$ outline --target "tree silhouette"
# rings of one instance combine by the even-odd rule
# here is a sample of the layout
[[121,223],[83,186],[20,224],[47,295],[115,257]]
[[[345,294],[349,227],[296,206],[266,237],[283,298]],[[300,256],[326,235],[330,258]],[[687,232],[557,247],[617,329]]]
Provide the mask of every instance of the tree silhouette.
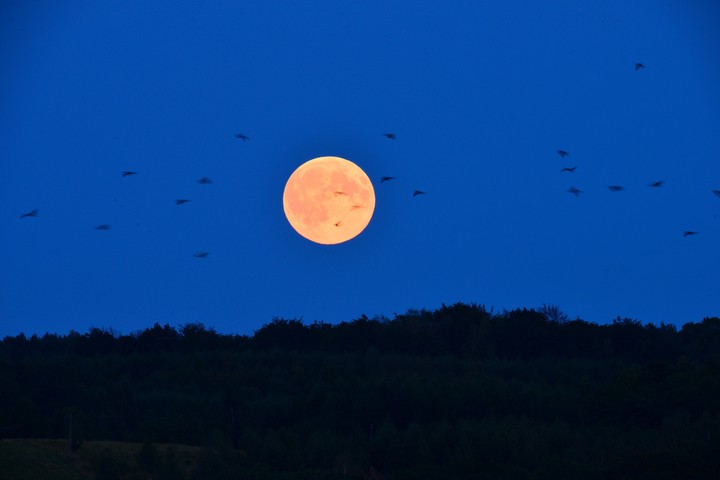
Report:
[[[720,438],[720,318],[712,317],[677,328],[667,324],[654,325],[620,317],[605,326],[567,317],[554,305],[494,313],[479,305],[458,303],[431,310],[412,310],[389,319],[361,317],[336,324],[276,318],[249,336],[223,335],[199,323],[174,326],[157,324],[127,335],[95,327],[83,333],[8,336],[0,343],[0,435],[19,438],[69,438],[69,413],[73,412],[73,441],[116,440],[140,442],[134,468],[111,455],[95,459],[95,476],[129,476],[135,467],[140,478],[413,478],[712,478],[720,466],[715,450]],[[176,450],[156,446],[162,443],[203,446],[191,467]]]

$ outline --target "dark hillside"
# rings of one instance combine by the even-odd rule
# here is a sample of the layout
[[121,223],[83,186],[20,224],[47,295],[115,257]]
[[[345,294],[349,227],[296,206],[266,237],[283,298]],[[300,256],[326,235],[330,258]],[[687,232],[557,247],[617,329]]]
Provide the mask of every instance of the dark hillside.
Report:
[[222,335],[195,323],[177,328],[159,325],[128,336],[98,329],[82,334],[6,337],[0,344],[0,435],[6,438],[66,438],[72,412],[75,448],[90,440],[184,444],[204,447],[196,467],[179,475],[191,478],[309,478],[337,476],[372,478],[649,478],[713,478],[720,465],[715,449],[720,445],[720,318],[710,318],[681,327],[645,325],[625,318],[602,326],[552,315],[553,311],[517,310],[495,315],[479,306],[458,304],[431,311],[412,311],[391,320],[362,318],[337,325],[276,319],[250,337]]

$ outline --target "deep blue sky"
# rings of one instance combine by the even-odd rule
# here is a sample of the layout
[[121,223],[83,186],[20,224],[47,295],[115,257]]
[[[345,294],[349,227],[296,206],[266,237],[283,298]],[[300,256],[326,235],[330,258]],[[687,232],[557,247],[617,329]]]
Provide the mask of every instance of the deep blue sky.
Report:
[[[711,192],[720,188],[720,8],[715,1],[400,1],[339,0],[299,2],[267,1],[1,2],[0,22],[0,336],[109,327],[127,333],[153,324],[202,322],[224,333],[250,333],[275,317],[333,322],[458,302],[474,302],[498,309],[557,304],[570,316],[604,324],[619,315],[647,322],[681,324],[720,314],[720,199]],[[296,234],[284,217],[281,198],[286,179],[299,164],[320,155],[340,155],[360,165],[375,183],[377,207],[367,230],[348,243],[334,246],[315,245]],[[572,185],[584,191],[578,198],[565,191]],[[203,175],[215,180],[211,186],[196,183]],[[612,193],[607,185],[625,185],[626,191]],[[378,184],[383,175],[397,176],[396,181]],[[122,170],[134,170],[140,174],[121,179]],[[17,218],[39,208],[38,218]],[[95,231],[97,224],[111,224],[110,231]],[[234,138],[236,132],[250,136],[247,143]],[[196,251],[209,251],[207,259],[194,258]],[[649,188],[648,183],[664,180],[663,188]],[[412,199],[413,189],[429,192]],[[176,198],[193,200],[176,207]],[[700,232],[684,239],[685,229]],[[575,174],[559,171],[577,165]],[[635,72],[636,61],[648,67]]]

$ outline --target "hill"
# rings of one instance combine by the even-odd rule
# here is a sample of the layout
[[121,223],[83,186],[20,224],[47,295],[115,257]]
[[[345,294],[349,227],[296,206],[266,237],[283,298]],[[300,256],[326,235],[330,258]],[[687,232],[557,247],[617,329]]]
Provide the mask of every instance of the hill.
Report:
[[[625,318],[604,326],[565,318],[556,311],[518,310],[494,314],[477,305],[456,304],[433,311],[412,311],[391,320],[362,318],[336,325],[276,319],[249,337],[219,334],[196,323],[176,328],[161,324],[127,336],[96,328],[85,334],[6,337],[0,344],[0,435],[7,438],[65,438],[71,424],[77,453],[98,440],[114,440],[126,445],[146,445],[146,454],[157,459],[147,474],[159,479],[158,462],[164,453],[148,454],[154,444],[185,444],[197,448],[187,467],[173,474],[183,479],[411,478],[606,479],[711,479],[720,468],[716,448],[720,443],[720,319],[710,318],[681,327],[647,325]],[[106,461],[107,471],[129,476],[128,461]]]

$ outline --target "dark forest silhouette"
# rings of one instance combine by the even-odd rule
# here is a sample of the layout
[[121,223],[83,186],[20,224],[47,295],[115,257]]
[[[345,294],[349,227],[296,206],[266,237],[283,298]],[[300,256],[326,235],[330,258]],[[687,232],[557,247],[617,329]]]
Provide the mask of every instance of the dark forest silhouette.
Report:
[[[124,336],[98,327],[83,334],[5,337],[0,346],[0,438],[67,438],[70,417],[73,422],[73,449],[81,448],[85,440],[113,440],[144,443],[141,478],[163,478],[174,462],[161,459],[155,445],[165,443],[204,446],[190,478],[468,478],[599,478],[711,478],[720,468],[716,450],[720,442],[720,317],[681,326],[644,324],[620,317],[607,326],[569,319],[555,306],[494,313],[481,306],[460,303],[435,310],[413,310],[392,319],[363,317],[335,325],[277,318],[249,336],[220,334],[201,324],[159,325]],[[124,477],[103,463],[115,478]]]

